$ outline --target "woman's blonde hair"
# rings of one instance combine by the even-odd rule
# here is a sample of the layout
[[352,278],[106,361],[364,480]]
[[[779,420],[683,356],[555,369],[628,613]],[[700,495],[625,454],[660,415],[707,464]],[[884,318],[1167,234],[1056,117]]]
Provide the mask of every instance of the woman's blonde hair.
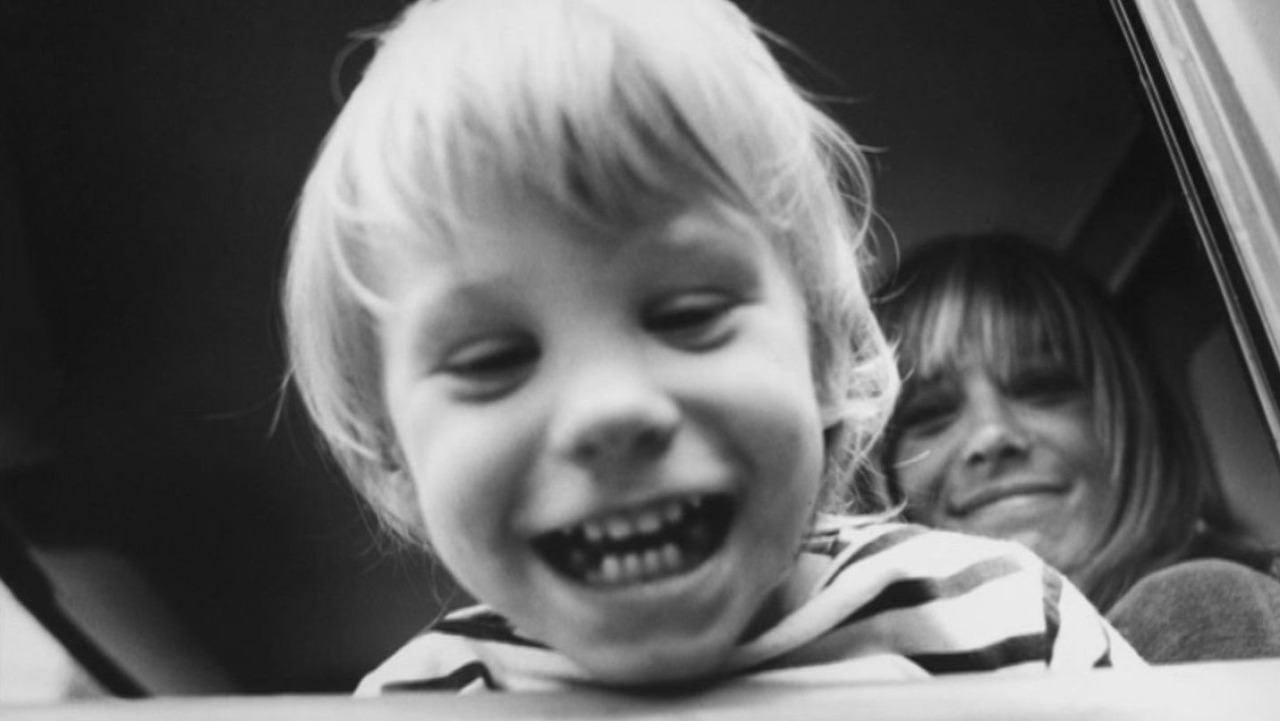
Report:
[[320,433],[357,488],[392,530],[410,538],[423,538],[382,400],[378,324],[387,307],[384,273],[409,248],[464,242],[467,226],[481,223],[497,192],[535,198],[576,220],[611,229],[634,229],[657,211],[701,198],[734,204],[759,221],[807,299],[815,387],[829,422],[827,474],[840,478],[863,459],[890,412],[897,387],[896,367],[864,293],[861,255],[870,217],[870,183],[863,153],[851,138],[790,82],[747,17],[726,0],[421,0],[378,36],[376,55],[327,137],[298,201],[283,303],[295,383]]
[[[1201,439],[1133,338],[1122,326],[1103,292],[1064,259],[1038,249],[1031,240],[1013,235],[993,234],[943,239],[927,245],[899,268],[891,288],[884,289],[878,315],[898,345],[904,375],[930,376],[966,363],[977,363],[999,378],[1015,377],[1020,363],[1051,361],[1072,374],[1091,395],[1095,428],[1109,460],[1109,480],[1119,491],[1119,499],[1102,538],[1072,578],[1100,609],[1109,608],[1132,584],[1151,571],[1187,555],[1208,524],[1226,533],[1227,522],[1218,488]],[[891,420],[885,443],[886,475],[893,480],[894,430]]]

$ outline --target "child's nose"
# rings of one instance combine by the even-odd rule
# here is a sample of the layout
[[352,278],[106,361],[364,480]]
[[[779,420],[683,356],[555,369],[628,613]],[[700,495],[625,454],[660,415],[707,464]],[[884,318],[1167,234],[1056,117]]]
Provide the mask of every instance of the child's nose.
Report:
[[680,422],[680,410],[675,400],[638,364],[610,362],[577,374],[565,387],[549,432],[551,447],[562,457],[594,471],[622,462],[651,458],[665,451]]

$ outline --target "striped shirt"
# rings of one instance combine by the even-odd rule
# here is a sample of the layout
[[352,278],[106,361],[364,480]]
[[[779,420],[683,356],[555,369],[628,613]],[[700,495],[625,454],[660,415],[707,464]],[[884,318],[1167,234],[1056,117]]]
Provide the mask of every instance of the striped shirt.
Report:
[[[895,680],[974,671],[1016,673],[1142,665],[1140,658],[1074,587],[1032,553],[1015,544],[901,524],[828,518],[807,541],[806,552],[822,555],[827,569],[807,600],[771,628],[734,648],[729,668],[734,681],[800,684]],[[401,691],[550,690],[590,683],[590,678],[569,659],[512,627],[502,616],[478,605],[451,614],[409,642],[363,680],[356,695],[374,695]]]

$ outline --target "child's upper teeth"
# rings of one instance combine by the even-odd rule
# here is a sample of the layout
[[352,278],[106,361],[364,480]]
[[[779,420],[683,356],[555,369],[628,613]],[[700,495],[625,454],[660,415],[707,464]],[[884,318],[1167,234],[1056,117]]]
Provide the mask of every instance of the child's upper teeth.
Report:
[[683,503],[674,500],[669,502],[663,507],[662,512],[664,517],[667,522],[674,524],[680,521],[683,515]]
[[606,534],[605,527],[601,522],[593,520],[583,524],[583,534],[588,542],[597,543],[603,540]]
[[[576,530],[587,543],[598,544],[608,541],[622,542],[639,535],[649,536],[661,532],[663,528],[679,525],[685,518],[687,512],[697,509],[701,504],[700,496],[678,500],[672,500],[637,511],[630,511],[584,521]],[[567,528],[563,533],[571,534],[576,532]]]
[[640,533],[651,534],[656,532],[662,527],[663,521],[662,517],[657,510],[649,510],[638,515],[635,520],[635,527]]
[[610,538],[614,540],[624,540],[634,534],[635,530],[629,518],[619,515],[610,517],[605,520],[605,524]]

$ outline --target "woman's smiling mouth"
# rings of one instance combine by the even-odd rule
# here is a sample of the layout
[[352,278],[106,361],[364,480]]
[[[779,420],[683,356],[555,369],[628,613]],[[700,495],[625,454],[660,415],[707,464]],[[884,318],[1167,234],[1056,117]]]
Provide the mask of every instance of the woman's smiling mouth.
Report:
[[1012,482],[999,482],[984,486],[954,499],[950,506],[950,514],[956,517],[968,516],[988,507],[1005,501],[1022,497],[1042,495],[1059,495],[1069,491],[1069,485],[1056,479],[1037,479]]
[[709,494],[670,499],[633,510],[597,517],[576,525],[541,534],[533,540],[533,546],[554,570],[575,582],[598,588],[619,587],[676,576],[688,572],[705,562],[724,542],[732,522],[734,503],[728,494]]

